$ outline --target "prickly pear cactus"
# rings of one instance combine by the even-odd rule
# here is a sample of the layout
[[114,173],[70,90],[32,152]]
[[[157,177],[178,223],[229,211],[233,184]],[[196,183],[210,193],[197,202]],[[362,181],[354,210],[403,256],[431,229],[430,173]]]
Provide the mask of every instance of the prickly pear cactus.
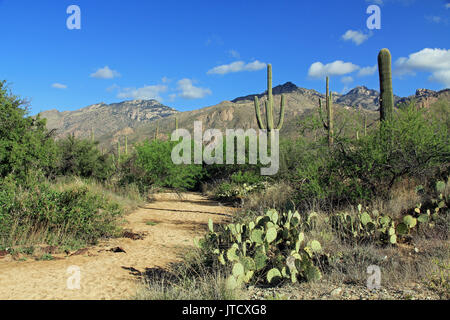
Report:
[[280,213],[272,209],[267,211],[265,215],[245,224],[227,224],[222,232],[215,232],[212,221],[209,222],[209,234],[200,241],[196,241],[197,246],[204,247],[206,242],[212,243],[215,247],[214,253],[221,264],[230,266],[231,274],[227,281],[227,285],[230,289],[262,279],[269,284],[274,284],[286,280],[293,282],[303,279],[308,281],[319,280],[321,276],[320,269],[312,263],[315,257],[322,254],[322,247],[317,240],[312,239],[306,243],[302,228],[307,227],[315,217],[310,216],[306,219],[302,218],[298,212]]

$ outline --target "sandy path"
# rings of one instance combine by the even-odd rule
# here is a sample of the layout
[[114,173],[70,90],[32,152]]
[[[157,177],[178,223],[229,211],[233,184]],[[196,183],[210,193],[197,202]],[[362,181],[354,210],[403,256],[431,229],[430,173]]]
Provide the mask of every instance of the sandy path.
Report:
[[[146,268],[163,267],[169,263],[180,260],[182,252],[189,247],[193,246],[193,238],[205,233],[209,217],[215,222],[222,222],[228,219],[233,212],[232,208],[220,206],[215,202],[210,201],[198,194],[185,193],[180,196],[173,194],[159,194],[154,201],[139,209],[126,217],[127,222],[124,227],[135,233],[146,233],[143,240],[134,240],[127,238],[112,239],[105,241],[94,247],[90,247],[87,253],[68,257],[64,255],[53,255],[61,260],[45,261],[13,261],[9,258],[0,259],[0,299],[127,299],[134,295],[139,282],[136,276],[137,272],[144,272]],[[77,266],[80,271],[80,289],[70,290],[67,286],[67,279],[74,276],[66,270],[71,266]],[[116,247],[122,248],[126,253],[115,253],[107,250]]]

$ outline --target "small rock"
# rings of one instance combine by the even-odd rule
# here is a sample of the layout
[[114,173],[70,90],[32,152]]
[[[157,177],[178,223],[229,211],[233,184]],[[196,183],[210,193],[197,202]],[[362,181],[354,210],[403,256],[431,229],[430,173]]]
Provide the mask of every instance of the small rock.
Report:
[[120,247],[116,247],[109,250],[110,251],[111,251],[115,253],[126,253],[126,251]]
[[89,250],[88,248],[82,248],[84,249],[80,249],[75,252],[69,256],[80,255],[87,254]]
[[339,287],[331,291],[330,295],[333,296],[339,296],[342,292],[342,288]]

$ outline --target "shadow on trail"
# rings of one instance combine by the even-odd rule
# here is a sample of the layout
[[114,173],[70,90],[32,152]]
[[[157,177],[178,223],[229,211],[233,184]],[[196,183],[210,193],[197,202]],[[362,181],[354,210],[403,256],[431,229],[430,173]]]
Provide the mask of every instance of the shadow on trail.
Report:
[[139,207],[139,208],[147,210],[167,211],[176,212],[196,213],[201,213],[206,214],[217,215],[221,216],[232,217],[232,215],[230,214],[220,213],[216,212],[202,211],[195,210],[177,209],[160,208],[148,207]]

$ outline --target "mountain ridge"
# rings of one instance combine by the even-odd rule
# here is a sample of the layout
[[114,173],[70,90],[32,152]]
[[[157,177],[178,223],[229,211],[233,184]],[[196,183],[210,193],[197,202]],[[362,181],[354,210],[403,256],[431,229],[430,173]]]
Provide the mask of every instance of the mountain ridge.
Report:
[[[258,96],[260,100],[261,113],[265,113],[264,102],[266,98],[267,91],[238,97],[230,101],[226,100],[215,105],[201,108],[190,111],[180,112],[153,99],[149,100],[128,100],[112,104],[98,103],[73,111],[66,111],[60,112],[54,109],[42,112],[40,117],[47,118],[47,128],[52,129],[57,129],[57,137],[73,134],[80,137],[88,137],[94,128],[95,137],[104,143],[109,144],[116,142],[122,135],[127,135],[136,140],[146,137],[153,136],[156,131],[161,133],[170,131],[170,128],[174,127],[174,115],[179,118],[180,127],[188,129],[192,127],[195,120],[202,121],[205,127],[214,128],[258,128],[254,114],[254,97]],[[290,131],[299,115],[311,112],[317,108],[319,99],[325,99],[325,95],[313,89],[300,88],[290,81],[272,88],[276,108],[275,121],[278,117],[278,106],[283,93],[286,97],[286,105],[285,130]],[[345,94],[333,93],[333,102],[337,108],[353,109],[373,113],[374,119],[379,108],[379,91],[363,86],[357,86]],[[427,89],[418,89],[415,95],[403,98],[395,96],[396,104],[409,102],[415,100],[424,106],[435,101],[442,95],[450,100],[450,89],[435,91]]]

